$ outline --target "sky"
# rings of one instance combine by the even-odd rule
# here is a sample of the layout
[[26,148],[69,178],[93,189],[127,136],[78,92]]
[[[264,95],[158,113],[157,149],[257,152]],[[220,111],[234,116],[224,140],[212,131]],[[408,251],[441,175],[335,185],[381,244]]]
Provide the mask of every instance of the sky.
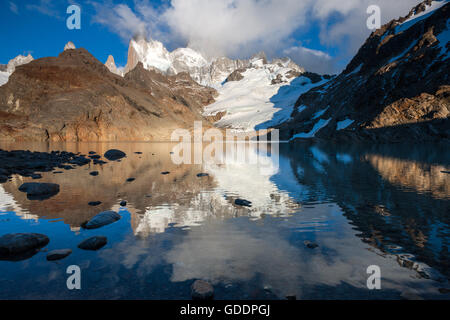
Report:
[[[382,24],[406,14],[421,0],[403,0],[399,1],[385,0],[132,0],[124,1],[108,0],[104,1],[90,0],[1,0],[0,5],[0,63],[4,64],[19,54],[30,54],[35,58],[58,55],[69,40],[77,46],[85,48],[101,61],[105,62],[109,54],[113,55],[118,66],[125,66],[129,41],[134,37],[144,37],[161,41],[170,50],[187,46],[199,51],[208,57],[227,56],[231,58],[247,58],[259,51],[265,51],[269,58],[287,56],[309,71],[321,73],[337,73],[345,67],[372,31],[367,28],[366,22],[370,15],[366,9],[371,5],[379,5]],[[77,4],[81,9],[81,30],[69,30],[65,24],[70,15],[65,12],[70,4]]]

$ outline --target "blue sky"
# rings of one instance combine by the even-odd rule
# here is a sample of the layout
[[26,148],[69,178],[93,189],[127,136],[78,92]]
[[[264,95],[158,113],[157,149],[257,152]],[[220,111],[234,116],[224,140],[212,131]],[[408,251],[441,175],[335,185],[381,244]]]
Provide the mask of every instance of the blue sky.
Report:
[[[30,53],[36,58],[58,55],[68,41],[74,42],[77,47],[84,47],[104,63],[109,54],[113,55],[118,66],[126,65],[128,43],[133,35],[139,34],[162,41],[169,50],[188,45],[211,56],[226,55],[235,58],[245,58],[263,49],[270,57],[290,55],[294,61],[316,72],[337,72],[346,65],[370,32],[365,26],[367,15],[365,11],[369,3],[378,3],[383,11],[382,22],[405,15],[417,0],[403,0],[401,5],[389,0],[245,0],[160,0],[98,1],[94,0],[76,1],[50,0],[3,0],[0,4],[0,35],[2,42],[0,53],[0,63],[6,63],[16,55]],[[81,30],[70,30],[66,28],[67,8],[73,2],[81,7]]]

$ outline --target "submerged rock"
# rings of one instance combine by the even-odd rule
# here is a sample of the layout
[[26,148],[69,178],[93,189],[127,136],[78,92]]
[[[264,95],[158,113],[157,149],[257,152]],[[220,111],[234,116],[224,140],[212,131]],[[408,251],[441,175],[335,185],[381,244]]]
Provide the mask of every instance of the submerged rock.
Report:
[[49,261],[61,260],[62,259],[68,256],[72,253],[72,250],[70,249],[57,249],[59,250],[54,250],[49,252],[47,255],[46,259]]
[[93,164],[97,164],[102,165],[108,163],[102,160],[98,160],[94,159],[93,162]]
[[99,174],[99,172],[97,171],[93,171],[89,173],[91,176],[98,176]]
[[85,224],[82,226],[86,229],[95,229],[112,223],[117,221],[121,219],[121,217],[117,212],[113,211],[107,211],[99,213],[95,216]]
[[199,173],[198,172],[197,177],[206,177],[210,175],[207,173]]
[[130,182],[132,182],[136,179],[134,178],[129,178],[125,181]]
[[30,200],[42,200],[47,199],[59,193],[59,186],[58,184],[48,183],[24,183],[19,187],[19,191],[21,191],[27,193],[27,198]]
[[127,205],[127,201],[124,200],[120,202],[120,206],[125,207]]
[[104,155],[105,158],[111,161],[113,161],[121,159],[127,156],[126,155],[123,151],[122,151],[115,149],[109,149]]
[[45,246],[49,243],[49,239],[46,235],[34,233],[16,233],[14,234],[7,234],[1,237],[0,238],[0,259],[7,260],[19,260],[30,257],[36,253],[39,249]]
[[164,171],[160,173],[163,175],[167,175],[171,173],[168,171]]
[[99,201],[92,201],[88,203],[88,205],[93,206],[97,206],[101,204],[103,202]]
[[318,244],[312,242],[307,240],[306,241],[305,239],[304,244],[307,248],[313,249],[318,247]]
[[209,300],[213,299],[214,295],[214,289],[212,285],[208,282],[203,280],[196,280],[193,284],[191,288],[191,292],[193,300]]
[[252,202],[248,201],[249,200],[240,199],[236,199],[234,202],[236,205],[250,207],[252,206]]
[[94,251],[99,249],[106,245],[107,243],[107,238],[104,236],[93,236],[81,242],[78,246],[78,248],[85,250],[90,250]]

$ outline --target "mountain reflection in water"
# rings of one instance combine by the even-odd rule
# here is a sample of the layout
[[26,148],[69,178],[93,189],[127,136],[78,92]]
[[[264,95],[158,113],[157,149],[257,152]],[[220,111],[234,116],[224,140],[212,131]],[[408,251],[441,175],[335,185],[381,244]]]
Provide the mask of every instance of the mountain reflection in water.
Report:
[[[435,298],[448,299],[450,254],[448,250],[450,239],[450,160],[449,145],[369,145],[343,145],[300,143],[279,145],[279,159],[275,159],[263,152],[253,145],[245,147],[249,157],[257,160],[255,165],[227,159],[222,163],[206,163],[202,165],[173,164],[170,153],[175,144],[157,143],[121,143],[11,144],[3,143],[0,147],[7,150],[19,149],[40,151],[63,150],[85,154],[92,150],[101,155],[110,148],[122,149],[128,156],[121,161],[81,167],[58,174],[47,171],[39,181],[60,184],[60,192],[52,198],[42,201],[30,201],[18,188],[22,183],[36,180],[18,176],[0,186],[0,235],[15,232],[39,232],[50,236],[48,249],[71,248],[74,253],[58,263],[45,261],[45,251],[20,262],[0,261],[0,298],[113,298],[190,299],[190,283],[197,279],[210,280],[214,285],[217,299],[279,298],[294,294],[300,299],[366,299]],[[101,211],[113,209],[124,217],[117,222],[94,231],[80,228],[81,224]],[[70,291],[65,288],[66,277],[65,268],[72,264],[78,264],[82,270],[82,290]],[[108,245],[96,252],[85,252],[75,247],[81,241],[91,235],[107,235]],[[382,290],[368,290],[366,268],[371,265],[380,265],[382,276]],[[250,208],[236,206],[233,201],[238,198],[253,202]],[[306,239],[320,246],[312,250],[304,245]],[[92,201],[101,201],[100,206],[92,207],[87,204]],[[119,207],[120,200],[127,200],[126,208]],[[97,177],[88,174],[95,170],[100,173]],[[197,177],[203,171],[210,176]],[[130,183],[127,178],[137,178]]]

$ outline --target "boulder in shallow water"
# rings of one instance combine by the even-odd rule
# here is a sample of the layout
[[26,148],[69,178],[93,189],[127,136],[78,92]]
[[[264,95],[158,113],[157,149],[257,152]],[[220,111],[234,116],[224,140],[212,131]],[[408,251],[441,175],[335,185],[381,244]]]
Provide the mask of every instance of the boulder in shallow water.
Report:
[[120,202],[120,206],[125,207],[127,205],[127,201],[124,200]]
[[123,151],[122,151],[115,149],[109,149],[104,155],[105,158],[111,161],[113,161],[121,159],[127,156],[126,155]]
[[7,234],[0,237],[0,259],[9,260],[21,260],[20,256],[24,255],[27,256],[27,253],[30,253],[29,258],[41,248],[45,246],[49,243],[49,239],[46,235],[34,233],[16,233],[14,234]]
[[305,240],[304,243],[305,246],[310,249],[313,249],[318,247],[318,244],[312,242],[307,240]]
[[46,259],[49,261],[53,261],[60,260],[68,256],[72,253],[72,250],[70,249],[59,249],[57,250],[53,250],[48,253]]
[[237,199],[234,201],[235,205],[242,206],[250,207],[252,206],[252,202],[251,202],[247,200],[241,199]]
[[95,229],[112,223],[117,221],[121,219],[121,217],[117,212],[113,211],[106,211],[98,214],[82,226],[86,229]]
[[90,250],[94,251],[99,249],[106,245],[107,242],[107,238],[103,236],[93,236],[81,242],[78,246],[78,248],[85,250]]
[[32,182],[34,183],[25,183],[23,184],[19,187],[19,191],[26,192],[27,194],[27,198],[30,200],[42,200],[47,199],[59,193],[59,186],[58,184],[48,183],[36,183]]
[[213,299],[214,295],[214,289],[212,285],[208,282],[203,280],[196,280],[193,284],[191,288],[191,292],[193,300],[209,300]]
[[101,204],[103,202],[99,201],[92,201],[88,203],[88,205],[93,206],[97,206]]

